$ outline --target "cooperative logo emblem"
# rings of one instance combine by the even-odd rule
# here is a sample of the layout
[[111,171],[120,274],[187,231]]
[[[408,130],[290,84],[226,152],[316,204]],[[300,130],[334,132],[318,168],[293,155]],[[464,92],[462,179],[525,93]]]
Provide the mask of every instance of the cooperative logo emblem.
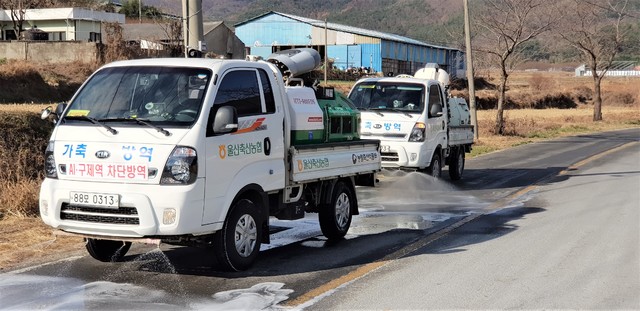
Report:
[[376,124],[372,126],[374,127],[372,128],[378,129],[382,128],[382,125],[380,124]]
[[108,151],[104,150],[100,150],[95,153],[95,156],[100,159],[106,159],[110,157],[110,153]]

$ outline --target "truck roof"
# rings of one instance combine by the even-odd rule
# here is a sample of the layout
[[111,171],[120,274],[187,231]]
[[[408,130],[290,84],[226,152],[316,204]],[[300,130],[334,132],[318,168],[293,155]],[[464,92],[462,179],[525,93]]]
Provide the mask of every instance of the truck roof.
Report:
[[[211,68],[216,66],[227,65],[246,66],[249,64],[256,64],[261,62],[253,62],[237,59],[222,59],[200,58],[151,58],[147,59],[127,60],[121,61],[117,61],[104,65],[103,68],[110,67],[133,66],[159,66],[182,67],[198,67]],[[255,65],[250,67],[256,67]]]
[[407,83],[405,82],[413,83],[428,84],[429,81],[437,82],[437,80],[430,80],[411,77],[378,77],[374,78],[364,78],[357,81],[357,83],[366,82],[382,82],[403,83]]

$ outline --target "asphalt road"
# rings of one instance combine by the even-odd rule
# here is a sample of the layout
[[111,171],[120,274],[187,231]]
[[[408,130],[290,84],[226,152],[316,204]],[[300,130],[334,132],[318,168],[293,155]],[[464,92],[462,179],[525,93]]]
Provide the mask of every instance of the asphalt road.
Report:
[[384,172],[379,188],[359,188],[358,193],[361,210],[345,240],[330,242],[321,237],[315,214],[295,222],[274,221],[274,245],[264,246],[256,264],[248,271],[236,273],[217,272],[214,256],[206,250],[182,247],[135,245],[122,263],[100,263],[85,255],[0,275],[0,308],[28,309],[41,308],[77,309],[253,309],[291,307],[311,309],[504,308],[640,308],[639,233],[640,185],[640,129],[579,136],[522,146],[468,160],[463,180],[452,184],[446,179],[438,181],[417,173]]
[[640,144],[636,143],[622,150],[605,156],[576,170],[572,170],[532,190],[521,204],[505,207],[475,219],[439,240],[424,247],[369,274],[313,305],[307,310],[368,309],[633,309],[640,310]]

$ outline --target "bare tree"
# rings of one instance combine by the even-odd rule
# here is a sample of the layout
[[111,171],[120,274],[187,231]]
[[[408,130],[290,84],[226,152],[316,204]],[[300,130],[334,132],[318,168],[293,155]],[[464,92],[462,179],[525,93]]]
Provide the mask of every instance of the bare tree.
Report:
[[179,19],[159,19],[160,23],[156,18],[156,23],[161,27],[165,34],[166,38],[166,43],[165,47],[169,50],[169,55],[172,57],[177,57],[183,55],[182,36],[182,21]]
[[500,69],[500,82],[498,86],[498,98],[495,134],[504,134],[504,108],[506,101],[507,78],[515,66],[527,58],[522,52],[522,45],[548,30],[557,19],[557,11],[553,9],[553,4],[546,0],[483,0],[475,2],[473,22],[475,26],[474,43],[474,50],[486,56],[488,62]]
[[568,14],[564,20],[558,35],[571,45],[582,52],[583,60],[587,63],[591,70],[594,86],[594,102],[593,121],[602,121],[602,109],[601,82],[611,67],[615,58],[628,37],[630,28],[622,23],[628,12],[628,0],[571,0],[566,2]]
[[26,10],[31,9],[40,8],[44,8],[49,7],[53,5],[53,0],[0,0],[0,8],[5,9],[10,11],[14,31],[17,38],[20,39],[20,33],[24,30],[24,26]]
[[119,23],[115,22],[104,22],[103,25],[103,31],[106,36],[106,46],[104,51],[103,58],[104,63],[114,62],[112,61],[131,59],[132,57],[131,50],[127,47],[126,43],[123,38],[123,32],[122,27]]

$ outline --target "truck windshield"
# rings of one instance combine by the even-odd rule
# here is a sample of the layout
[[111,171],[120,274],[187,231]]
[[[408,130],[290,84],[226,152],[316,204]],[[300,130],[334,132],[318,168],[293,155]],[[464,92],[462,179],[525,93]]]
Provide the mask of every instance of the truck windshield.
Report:
[[158,67],[138,66],[140,67],[114,67],[102,69],[93,76],[80,91],[70,104],[65,116],[70,120],[78,120],[71,117],[88,117],[101,122],[124,122],[144,127],[144,123],[125,121],[135,119],[146,121],[147,125],[153,123],[159,126],[189,126],[194,123],[200,111],[207,86],[211,76],[211,70],[200,68]]
[[425,89],[424,85],[412,83],[374,82],[363,82],[356,85],[350,94],[349,97],[359,110],[378,110],[399,111],[405,113],[421,113],[424,109],[425,93]]

